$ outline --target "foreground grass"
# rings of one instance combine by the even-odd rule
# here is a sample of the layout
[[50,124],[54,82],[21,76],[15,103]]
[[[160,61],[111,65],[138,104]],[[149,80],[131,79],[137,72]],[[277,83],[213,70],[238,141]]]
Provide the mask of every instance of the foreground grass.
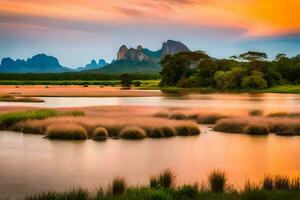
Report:
[[128,185],[126,179],[123,177],[115,177],[106,189],[102,187],[98,187],[95,191],[92,192],[82,188],[75,188],[71,190],[63,192],[59,192],[51,191],[35,195],[31,195],[24,198],[27,200],[183,200],[262,200],[296,200],[300,199],[300,185],[299,178],[291,179],[283,176],[265,177],[261,182],[261,184],[257,184],[246,182],[242,190],[238,190],[228,184],[226,175],[223,171],[217,170],[213,171],[208,175],[207,182],[200,185],[198,183],[179,185],[176,184],[176,175],[171,170],[167,169],[154,176],[150,176],[149,184],[145,186],[132,187]]

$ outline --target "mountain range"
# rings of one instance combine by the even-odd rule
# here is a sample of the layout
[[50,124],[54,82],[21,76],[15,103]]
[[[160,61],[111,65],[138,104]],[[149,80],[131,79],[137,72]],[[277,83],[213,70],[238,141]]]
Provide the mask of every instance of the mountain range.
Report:
[[171,40],[167,40],[169,41],[163,43],[161,49],[154,51],[144,48],[140,45],[136,48],[127,48],[127,46],[123,45],[119,48],[116,59],[109,64],[105,60],[101,59],[97,62],[93,60],[88,64],[83,67],[80,67],[76,69],[72,69],[61,65],[57,58],[43,54],[39,54],[25,60],[18,59],[14,60],[10,58],[3,58],[1,62],[0,69],[0,73],[56,73],[80,71],[92,72],[115,73],[124,73],[147,72],[156,73],[160,71],[160,66],[159,61],[166,55],[171,55],[175,54],[179,52],[186,52],[190,51],[189,48],[180,42]]

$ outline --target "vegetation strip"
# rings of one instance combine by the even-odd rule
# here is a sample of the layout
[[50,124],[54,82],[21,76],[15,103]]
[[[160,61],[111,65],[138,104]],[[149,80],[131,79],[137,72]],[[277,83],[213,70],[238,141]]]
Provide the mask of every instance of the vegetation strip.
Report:
[[215,170],[208,174],[207,182],[202,184],[194,183],[179,185],[176,184],[176,176],[172,170],[167,169],[156,175],[150,176],[149,185],[133,187],[129,185],[124,177],[115,177],[108,186],[107,188],[97,187],[95,191],[91,192],[82,188],[77,188],[64,192],[59,192],[51,191],[34,195],[30,195],[25,198],[27,200],[65,200],[69,199],[76,200],[183,200],[181,199],[190,200],[282,200],[280,199],[297,200],[300,198],[300,178],[290,178],[283,176],[265,176],[263,180],[258,184],[247,181],[242,189],[237,189],[228,183],[228,179],[225,172],[219,170]]

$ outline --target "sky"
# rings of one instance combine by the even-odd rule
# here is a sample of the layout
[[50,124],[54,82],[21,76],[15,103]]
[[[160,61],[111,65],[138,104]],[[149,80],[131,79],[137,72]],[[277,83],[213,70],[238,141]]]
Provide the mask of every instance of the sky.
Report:
[[162,42],[171,39],[183,42],[192,50],[204,50],[212,56],[219,58],[229,57],[249,50],[267,52],[271,58],[278,53],[285,53],[290,56],[294,56],[300,53],[300,0],[165,0],[65,0],[61,1],[53,0],[0,0],[0,58],[7,57],[25,59],[39,53],[44,53],[57,57],[62,65],[70,67],[76,67],[83,66],[93,59],[99,60],[101,58],[111,61],[115,57],[119,47],[123,44],[134,47],[138,45],[154,50],[161,48]]

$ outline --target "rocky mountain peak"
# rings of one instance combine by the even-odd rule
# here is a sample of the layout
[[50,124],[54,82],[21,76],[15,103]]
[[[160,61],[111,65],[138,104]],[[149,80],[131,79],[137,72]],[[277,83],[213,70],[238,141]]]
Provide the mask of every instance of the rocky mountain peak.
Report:
[[162,57],[164,57],[166,55],[173,55],[180,52],[190,52],[189,48],[182,43],[178,41],[171,40],[167,40],[169,41],[163,43],[162,48]]

